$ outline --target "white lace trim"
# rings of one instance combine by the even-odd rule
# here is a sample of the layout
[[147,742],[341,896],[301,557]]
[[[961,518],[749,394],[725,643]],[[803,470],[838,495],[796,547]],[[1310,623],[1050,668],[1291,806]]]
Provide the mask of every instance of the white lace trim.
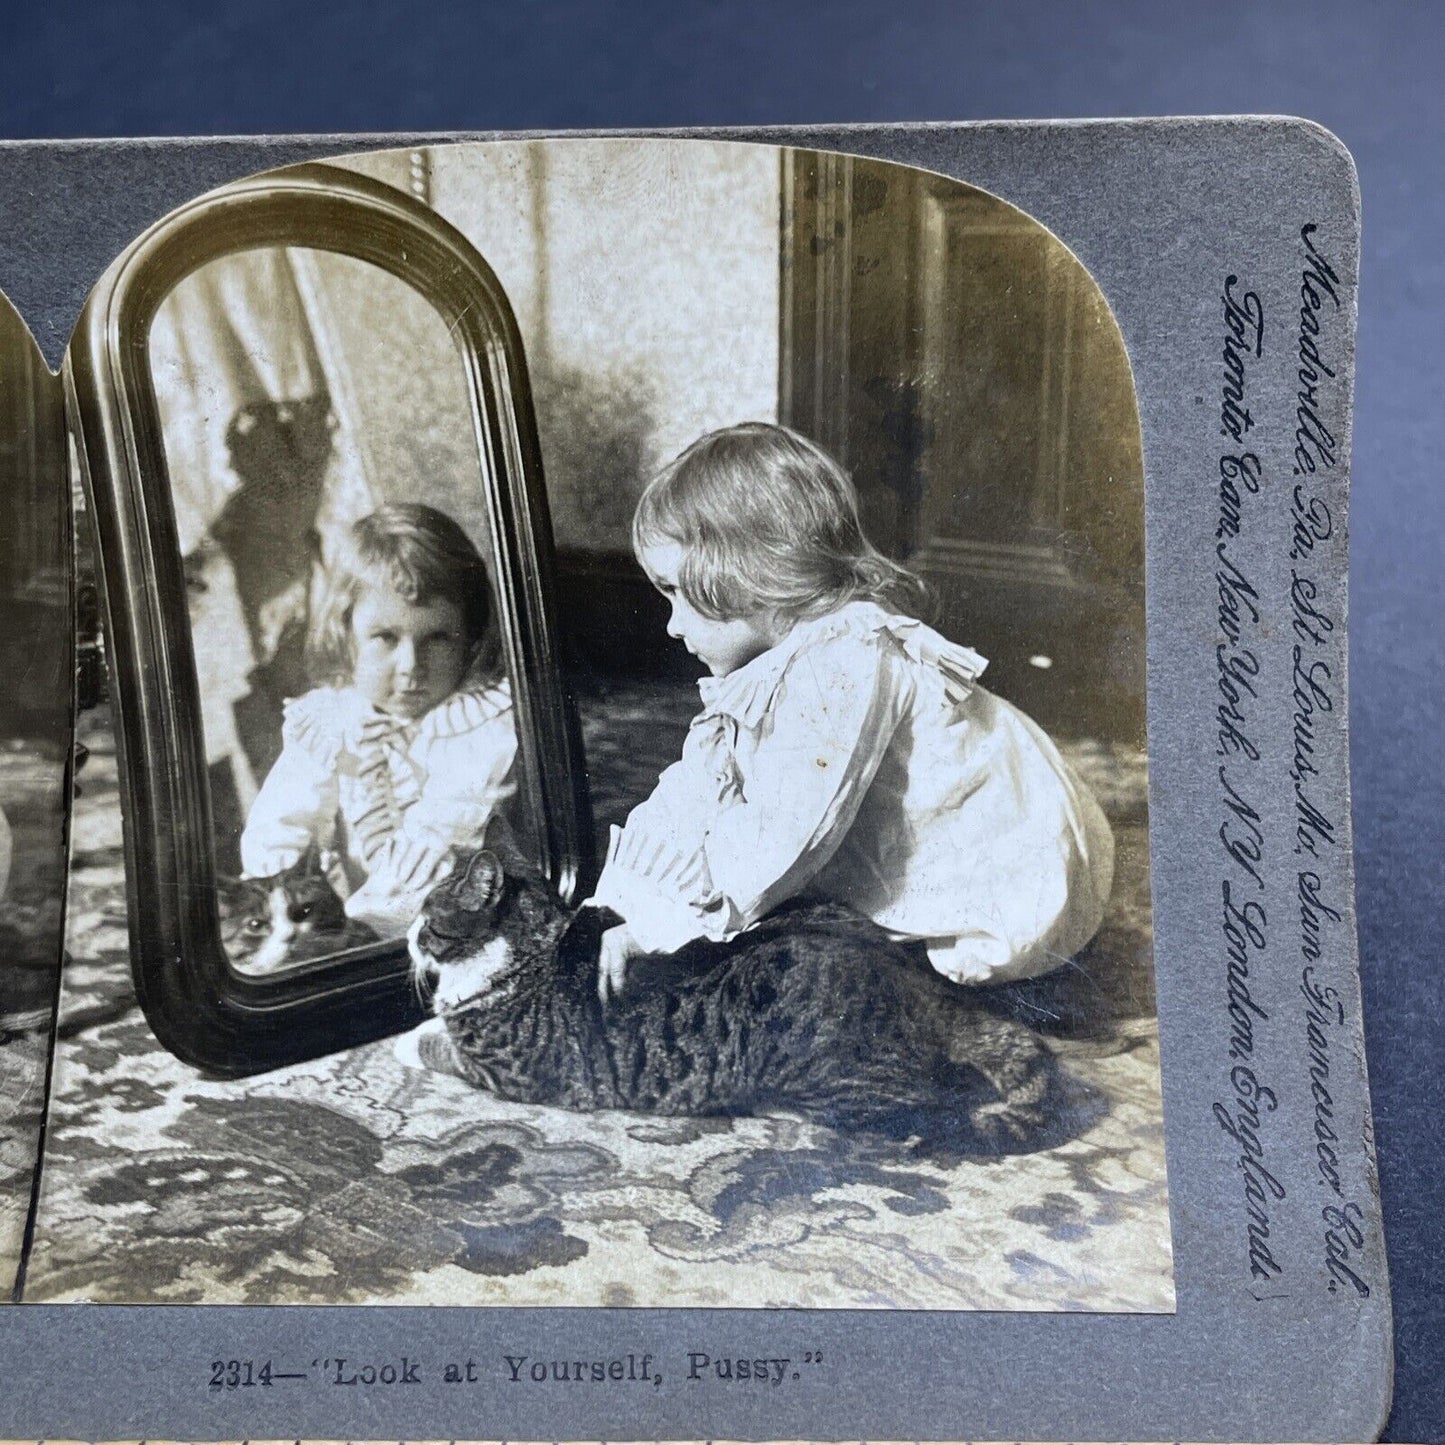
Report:
[[781,642],[738,670],[721,678],[702,678],[698,685],[704,708],[694,725],[721,713],[750,728],[756,728],[767,712],[790,665],[803,651],[842,636],[868,641],[882,634],[916,663],[940,675],[949,701],[956,706],[968,696],[976,679],[987,668],[987,660],[970,648],[952,642],[915,618],[889,613],[873,602],[856,602],[818,619],[799,622]]

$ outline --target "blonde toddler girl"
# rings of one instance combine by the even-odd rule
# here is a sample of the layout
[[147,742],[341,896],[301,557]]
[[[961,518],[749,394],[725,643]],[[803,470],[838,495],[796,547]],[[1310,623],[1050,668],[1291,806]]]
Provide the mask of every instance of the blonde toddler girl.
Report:
[[282,751],[254,802],[240,844],[247,876],[269,877],[296,863],[314,842],[339,866],[349,890],[346,912],[390,937],[404,932],[456,847],[477,846],[498,809],[513,792],[511,775],[517,744],[510,689],[491,656],[490,584],[484,565],[470,539],[452,518],[423,504],[384,505],[352,526],[348,556],[332,569],[309,639],[315,669],[326,682],[285,707]]
[[631,955],[674,951],[692,939],[727,940],[803,890],[849,904],[900,939],[919,941],[936,970],[960,984],[1021,978],[1051,970],[1085,946],[1099,926],[1112,883],[1113,839],[1100,808],[1038,725],[976,682],[986,660],[921,623],[910,611],[920,590],[915,578],[877,552],[861,532],[852,482],[815,443],[784,427],[748,423],[703,436],[646,488],[635,514],[632,540],[641,564],[672,608],[669,628],[712,674],[700,682],[702,702],[681,754],[613,838],[594,900],[625,920],[604,935],[598,981],[604,999],[622,986]]

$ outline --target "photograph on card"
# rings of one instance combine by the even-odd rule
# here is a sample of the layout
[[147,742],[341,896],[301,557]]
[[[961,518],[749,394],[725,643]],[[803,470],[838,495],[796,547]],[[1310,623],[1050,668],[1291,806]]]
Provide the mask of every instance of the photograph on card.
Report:
[[116,261],[88,302],[67,358],[77,473],[93,521],[112,697],[78,719],[89,760],[74,826],[127,860],[123,871],[73,855],[66,969],[46,1140],[25,1300],[1171,1312],[1174,1292],[1153,964],[1145,682],[1143,457],[1131,367],[1107,298],[1063,241],[1005,199],[934,174],[858,157],[753,144],[613,139],[441,145],[274,171],[199,198],[159,222]]

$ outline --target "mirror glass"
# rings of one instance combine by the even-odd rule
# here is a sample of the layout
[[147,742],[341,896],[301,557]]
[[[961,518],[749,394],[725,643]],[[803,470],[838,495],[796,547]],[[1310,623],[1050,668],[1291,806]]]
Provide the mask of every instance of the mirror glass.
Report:
[[442,316],[409,285],[363,260],[322,250],[275,246],[228,254],[191,271],[166,297],[151,327],[149,348],[184,571],[204,738],[219,927],[230,964],[244,975],[267,975],[403,935],[452,850],[516,828],[515,729],[510,682],[501,660],[483,472],[462,358]]

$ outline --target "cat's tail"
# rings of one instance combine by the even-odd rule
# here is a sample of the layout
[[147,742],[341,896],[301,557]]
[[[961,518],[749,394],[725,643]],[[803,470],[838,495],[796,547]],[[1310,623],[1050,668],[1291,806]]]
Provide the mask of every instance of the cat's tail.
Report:
[[1149,1017],[1113,1021],[1102,1032],[1089,1036],[1044,1035],[1046,1045],[1054,1055],[1064,1060],[1094,1060],[1116,1057],[1156,1045],[1158,1037],[1157,1019]]
[[996,1096],[973,1105],[969,1112],[970,1121],[981,1142],[998,1149],[1024,1144],[1044,1127],[1057,1070],[1054,1058],[1037,1034],[1018,1022],[980,1010],[959,1013],[950,1030],[946,1046],[951,1063],[982,1076]]

